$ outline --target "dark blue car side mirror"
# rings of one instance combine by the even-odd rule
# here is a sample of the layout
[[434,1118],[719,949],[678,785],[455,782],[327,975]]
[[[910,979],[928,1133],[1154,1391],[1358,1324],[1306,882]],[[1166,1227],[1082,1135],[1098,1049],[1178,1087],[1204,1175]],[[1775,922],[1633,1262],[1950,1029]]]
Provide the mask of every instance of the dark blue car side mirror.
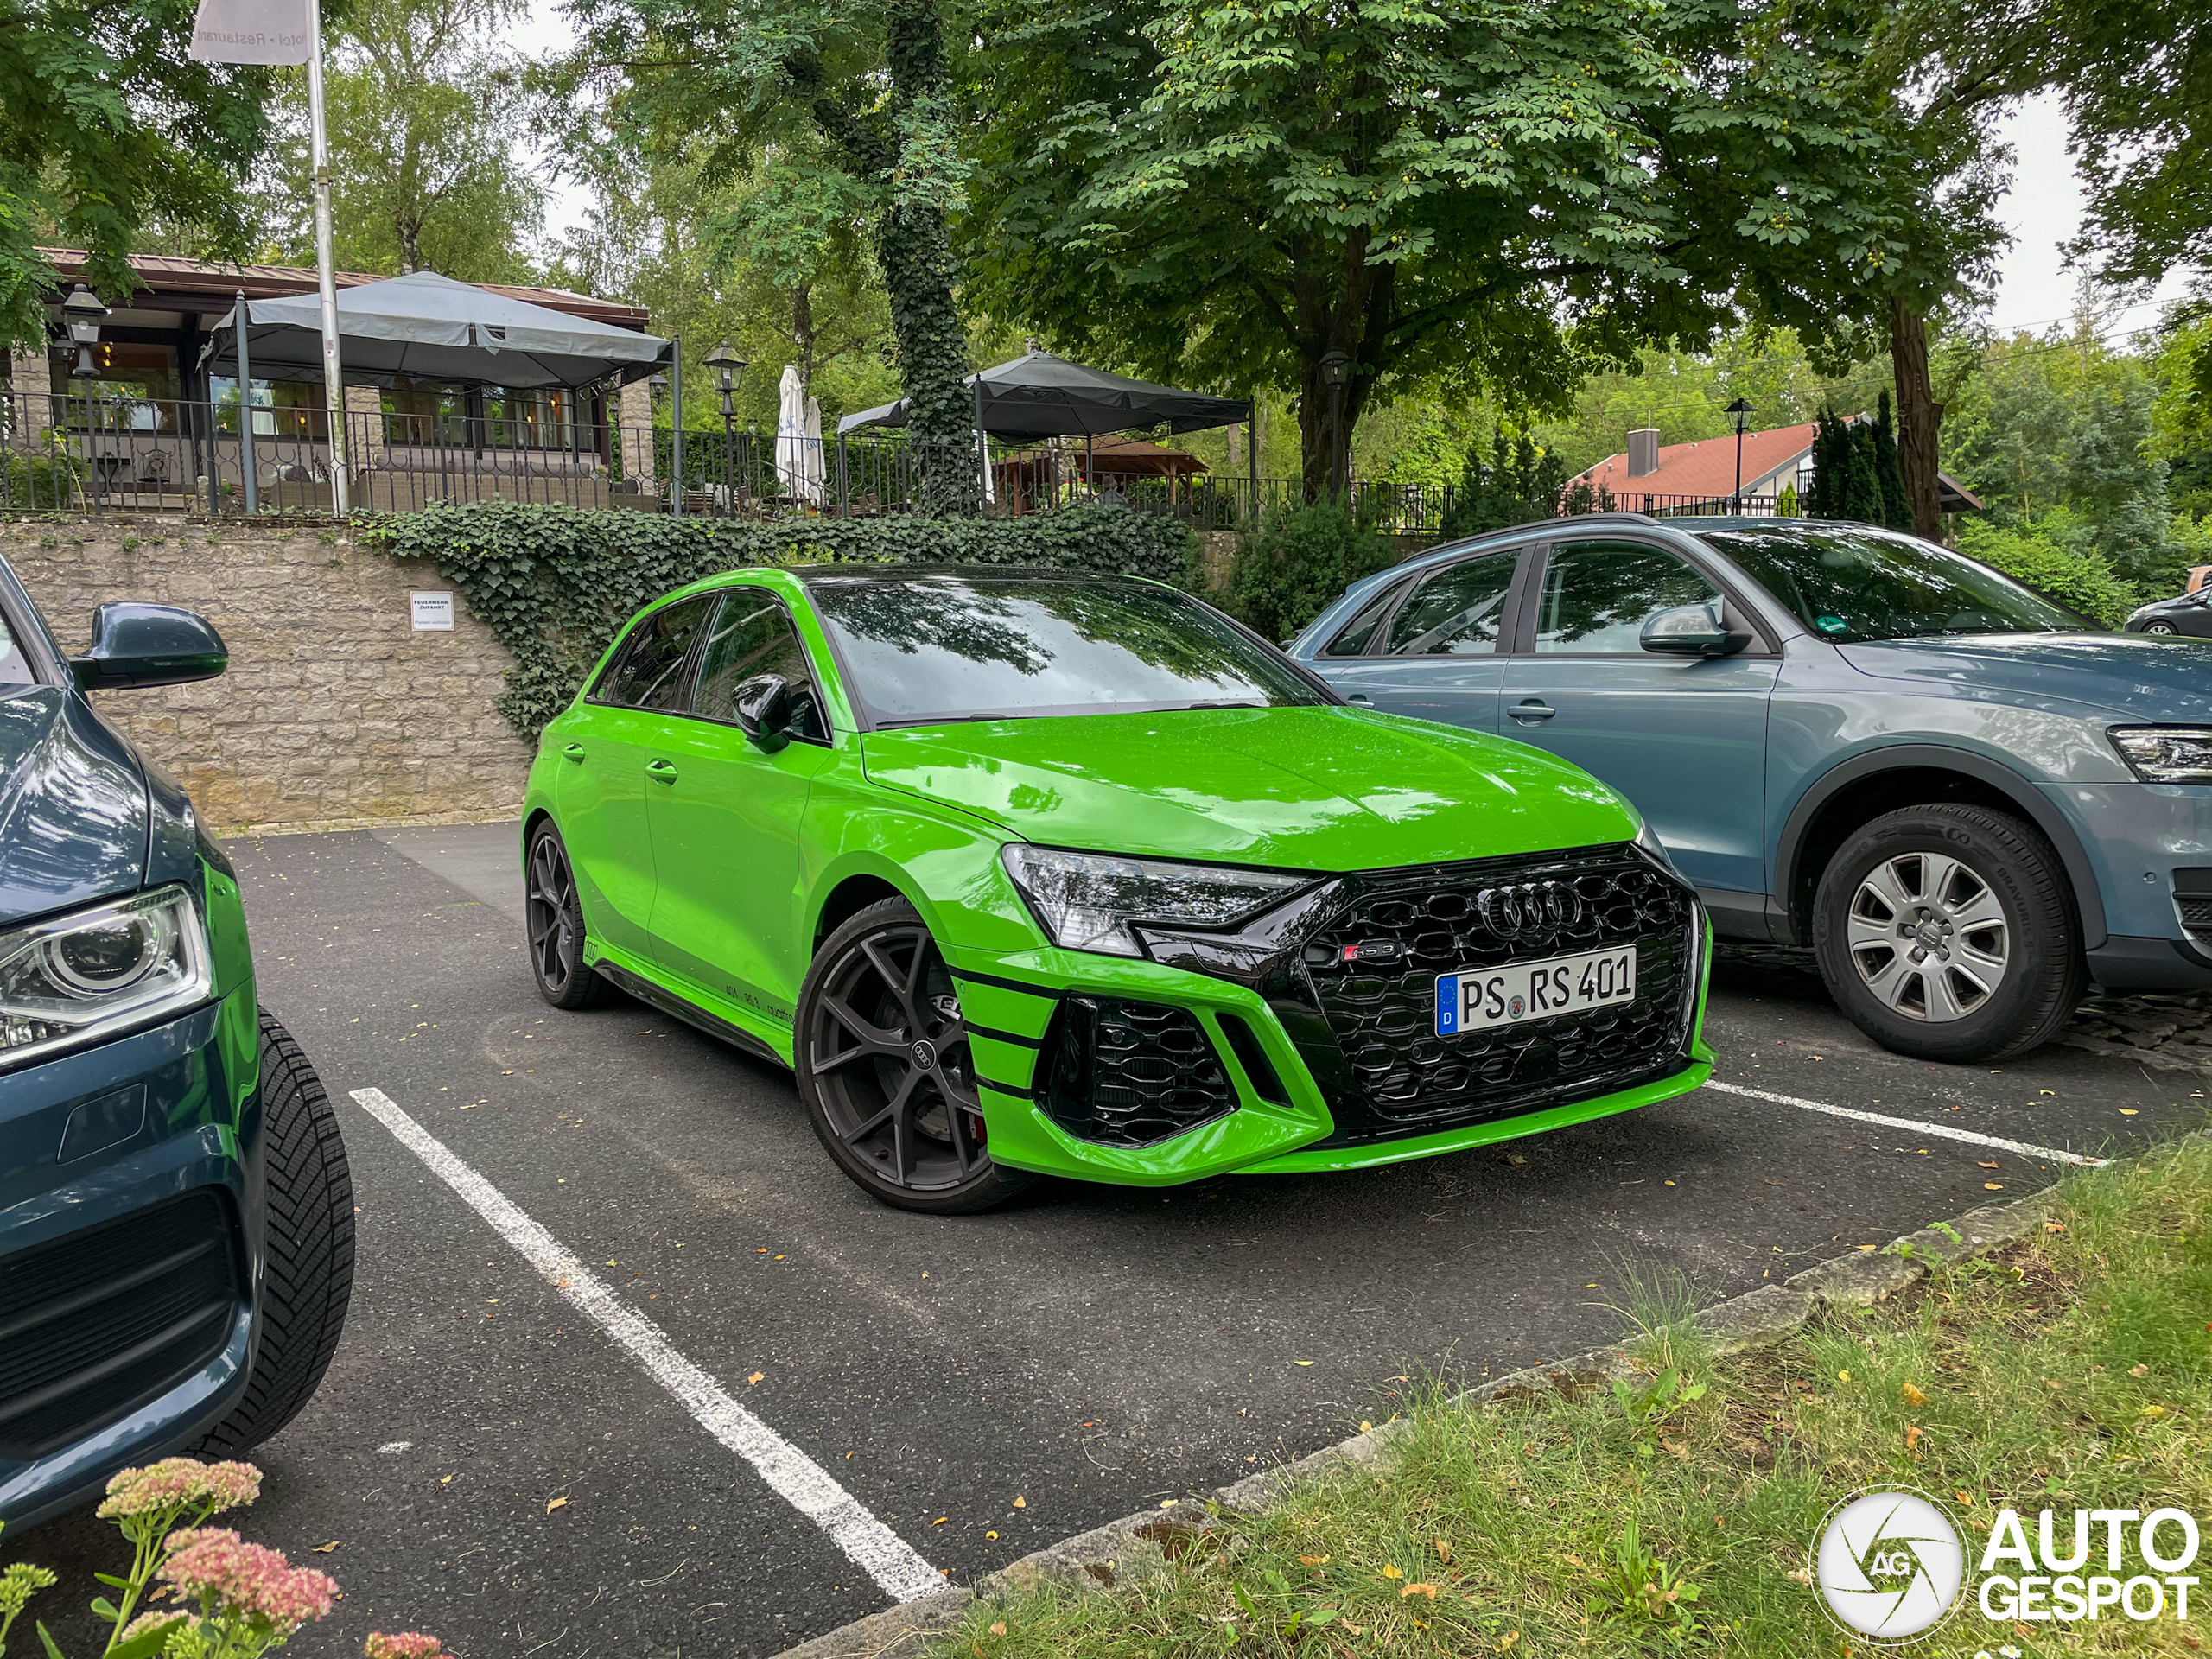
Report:
[[1752,641],[1748,630],[1730,626],[1722,601],[1717,600],[1705,603],[1672,607],[1649,615],[1639,632],[1640,648],[1648,652],[1700,657],[1721,657],[1741,652]]
[[92,649],[71,659],[70,665],[79,685],[86,690],[155,686],[198,681],[221,675],[227,667],[227,650],[216,629],[198,613],[177,607],[132,601],[108,601],[94,610]]

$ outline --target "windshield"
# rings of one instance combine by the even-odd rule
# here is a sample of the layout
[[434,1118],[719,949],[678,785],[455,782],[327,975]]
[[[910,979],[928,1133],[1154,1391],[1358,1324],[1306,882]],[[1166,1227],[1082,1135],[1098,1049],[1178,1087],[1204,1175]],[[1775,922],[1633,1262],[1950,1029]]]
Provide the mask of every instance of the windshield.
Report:
[[1924,541],[1868,527],[1777,526],[1701,531],[1702,539],[1731,558],[1817,633],[1837,643],[1952,634],[2099,631],[2096,625],[1973,559]]
[[1281,656],[1187,596],[1166,588],[1115,580],[919,576],[911,579],[828,579],[809,584],[810,594],[846,666],[853,690],[875,728],[920,725],[954,720],[1027,717],[1230,706],[1323,705],[1333,701]]

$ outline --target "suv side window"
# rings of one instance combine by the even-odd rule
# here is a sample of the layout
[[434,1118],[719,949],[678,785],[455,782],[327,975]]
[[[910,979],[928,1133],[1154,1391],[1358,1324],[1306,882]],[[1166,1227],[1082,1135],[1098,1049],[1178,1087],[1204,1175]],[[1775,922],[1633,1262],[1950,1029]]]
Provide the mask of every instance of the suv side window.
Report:
[[3,614],[0,614],[0,686],[29,685],[37,683],[37,676],[31,665],[26,653],[18,644]]
[[696,639],[715,606],[715,596],[704,595],[658,610],[639,624],[594,689],[592,702],[674,712],[684,708],[689,683],[686,671]]
[[707,643],[693,712],[718,721],[734,723],[736,689],[747,680],[764,674],[779,675],[789,683],[791,714],[790,735],[810,741],[827,742],[828,729],[809,661],[789,614],[778,599],[757,588],[740,588],[728,590]]
[[1491,654],[1497,650],[1506,599],[1510,590],[1521,549],[1511,547],[1444,567],[1426,579],[1391,620],[1389,642],[1389,654],[1403,656]]
[[1406,589],[1407,584],[1386,584],[1382,591],[1363,606],[1325,647],[1322,654],[1331,657],[1357,657],[1380,647],[1381,641],[1376,637],[1382,620]]
[[1660,610],[1719,600],[1719,591],[1683,559],[1665,549],[1635,542],[1590,541],[1554,545],[1548,560],[1538,604],[1535,651],[1539,653],[1641,655],[1641,629],[1646,619]]

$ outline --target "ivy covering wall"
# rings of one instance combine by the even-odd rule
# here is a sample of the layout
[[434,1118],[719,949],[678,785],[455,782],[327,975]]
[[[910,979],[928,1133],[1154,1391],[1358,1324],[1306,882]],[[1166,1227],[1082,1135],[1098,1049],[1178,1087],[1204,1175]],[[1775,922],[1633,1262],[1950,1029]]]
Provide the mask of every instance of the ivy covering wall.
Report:
[[364,537],[397,557],[432,561],[516,659],[499,710],[528,741],[571,700],[583,676],[631,615],[664,594],[708,575],[749,566],[849,561],[1055,567],[1185,582],[1195,562],[1196,541],[1180,522],[1109,505],[1084,505],[1017,518],[832,518],[757,523],[540,505],[485,502],[442,506],[385,519]]

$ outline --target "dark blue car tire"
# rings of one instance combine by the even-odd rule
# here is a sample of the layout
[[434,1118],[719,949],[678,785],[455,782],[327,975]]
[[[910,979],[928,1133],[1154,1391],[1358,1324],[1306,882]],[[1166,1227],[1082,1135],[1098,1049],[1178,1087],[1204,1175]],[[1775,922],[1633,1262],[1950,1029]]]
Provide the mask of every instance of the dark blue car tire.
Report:
[[2053,1037],[2077,1007],[2088,982],[2077,913],[2058,854],[2037,829],[2009,813],[1964,803],[1934,803],[1897,810],[1872,819],[1844,841],[1822,871],[1814,903],[1813,940],[1818,966],[1840,1008],[1866,1033],[1891,1051],[1942,1064],[1984,1063],[2024,1054]]
[[246,1390],[233,1409],[197,1448],[210,1455],[238,1455],[273,1436],[302,1410],[323,1379],[340,1339],[350,1300],[355,1256],[354,1203],[349,1166],[334,1110],[309,1060],[282,1026],[264,1011],[259,1023],[265,1194],[264,1264],[259,1301],[259,1342]]

